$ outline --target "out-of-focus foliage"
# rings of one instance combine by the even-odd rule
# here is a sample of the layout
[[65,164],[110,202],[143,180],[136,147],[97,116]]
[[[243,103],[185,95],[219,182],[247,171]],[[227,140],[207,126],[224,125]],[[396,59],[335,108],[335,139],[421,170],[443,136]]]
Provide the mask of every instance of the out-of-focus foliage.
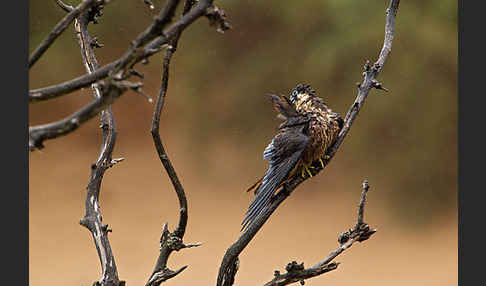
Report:
[[[248,160],[244,165],[256,168],[255,176],[264,170],[261,153],[270,139],[277,124],[273,110],[264,94],[269,93],[288,93],[297,83],[310,83],[333,109],[344,115],[356,95],[355,83],[362,80],[361,71],[366,59],[375,60],[382,45],[387,1],[314,0],[304,1],[215,1],[226,12],[234,29],[222,35],[207,25],[207,19],[202,19],[184,32],[172,64],[167,107],[162,128],[169,130],[192,150],[193,166],[203,174],[218,171],[206,170],[205,163],[217,153],[219,144],[229,145],[242,155],[238,160]],[[342,148],[329,168],[339,168],[343,179],[349,176],[366,177],[387,187],[382,193],[388,200],[392,217],[415,223],[431,223],[437,214],[456,211],[457,175],[457,1],[435,1],[407,0],[400,4],[392,52],[379,79],[390,93],[373,90]],[[99,24],[90,26],[91,31],[106,47],[97,50],[100,63],[105,64],[119,57],[133,38],[149,24],[154,14],[147,9],[142,0],[118,1],[107,4]],[[62,82],[84,73],[72,26],[56,42],[30,72],[31,88]],[[152,106],[141,97],[127,94],[115,104],[121,133],[128,134],[135,140],[150,129],[146,122],[150,121]],[[34,48],[65,13],[52,1],[30,0],[30,51]],[[90,99],[79,94],[31,107],[31,123],[39,123],[61,118]],[[154,97],[159,85],[161,55],[150,58],[150,64],[139,69],[146,74],[144,91]],[[95,151],[97,130],[92,130],[93,136],[84,139]],[[221,162],[222,167],[240,162]],[[154,1],[158,9],[165,1]],[[74,5],[79,1],[65,1]]]

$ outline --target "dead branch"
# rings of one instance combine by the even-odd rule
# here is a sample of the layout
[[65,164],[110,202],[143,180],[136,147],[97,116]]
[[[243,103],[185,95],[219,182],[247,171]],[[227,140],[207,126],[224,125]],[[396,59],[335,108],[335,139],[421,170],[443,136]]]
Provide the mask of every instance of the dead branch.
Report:
[[109,81],[104,81],[96,84],[101,92],[101,97],[97,98],[92,102],[69,116],[59,121],[51,123],[29,127],[29,150],[32,151],[44,148],[43,142],[49,139],[53,139],[72,132],[78,128],[82,124],[99,114],[103,110],[110,105],[128,89],[132,89],[136,90],[141,87],[141,83],[134,83],[126,81],[121,81],[111,80]]
[[[29,150],[42,149],[44,140],[53,139],[68,134],[76,130],[79,126],[95,116],[105,108],[110,105],[128,89],[140,92],[142,84],[129,82],[124,80],[130,76],[139,74],[132,68],[135,64],[158,52],[170,40],[172,45],[177,43],[176,39],[185,28],[200,16],[210,13],[215,20],[218,24],[218,29],[227,29],[225,14],[219,9],[206,11],[209,7],[213,7],[212,1],[200,0],[193,8],[188,10],[181,19],[170,27],[167,31],[163,33],[163,29],[171,20],[180,0],[170,0],[147,29],[139,35],[125,54],[119,59],[103,67],[98,68],[81,77],[55,86],[31,91],[29,97],[30,103],[50,99],[95,83],[101,86],[113,88],[117,87],[118,92],[103,92],[102,96],[66,118],[56,122],[29,127]],[[97,45],[96,39],[91,39],[89,44]],[[156,42],[150,40],[157,37],[163,40]],[[99,81],[107,77],[104,81]],[[192,3],[196,1],[188,1]],[[92,13],[89,15],[97,15]]]
[[[70,7],[69,13],[59,22],[56,25],[53,29],[41,43],[34,51],[29,58],[28,65],[30,69],[36,62],[50,46],[57,38],[58,36],[62,34],[71,22],[79,15],[84,11],[88,9],[98,2],[101,2],[98,0],[84,0],[75,8]],[[64,9],[69,9],[67,5],[59,1],[58,0],[58,4]]]
[[[385,35],[383,47],[376,62],[370,67],[368,61],[364,68],[363,81],[358,87],[358,94],[354,102],[351,106],[344,120],[344,125],[335,143],[328,151],[328,157],[324,162],[326,167],[332,159],[341,145],[345,137],[348,133],[354,120],[361,109],[369,93],[372,88],[383,89],[381,85],[376,79],[382,68],[391,50],[394,31],[395,19],[400,0],[391,0],[387,12],[385,28]],[[303,178],[297,173],[283,186],[282,190],[275,195],[272,202],[239,237],[227,250],[223,258],[219,269],[217,281],[217,286],[229,286],[233,284],[239,263],[238,256],[244,249],[280,204],[304,181],[309,177]],[[317,162],[311,170],[313,176],[319,173],[324,168]]]
[[72,11],[75,8],[71,6],[64,3],[63,1],[59,0],[55,0],[59,7],[64,10],[64,11],[68,13]]
[[[131,64],[136,64],[131,62],[141,46],[145,45],[149,41],[161,35],[165,25],[169,23],[173,15],[179,1],[177,0],[170,0],[165,7],[160,12],[148,28],[138,35],[124,55],[117,60],[99,69],[92,73],[91,72],[80,78],[88,78],[88,81],[72,80],[59,85],[29,92],[29,102],[35,102],[54,98],[58,96],[86,86],[96,81],[104,78],[111,74],[115,74]],[[117,75],[120,80],[122,75]],[[75,84],[81,82],[81,86]],[[68,89],[63,92],[61,91],[64,89]]]
[[[102,142],[99,156],[95,163],[91,165],[91,173],[89,182],[87,188],[87,194],[85,203],[86,209],[85,216],[80,220],[80,224],[84,226],[91,232],[99,257],[102,270],[102,275],[99,281],[95,282],[94,285],[111,286],[117,286],[124,285],[125,282],[119,280],[115,259],[108,238],[108,232],[112,231],[108,229],[108,225],[102,223],[102,217],[99,204],[99,197],[102,179],[106,170],[124,159],[113,159],[112,154],[116,140],[116,129],[113,114],[110,106],[105,110],[101,111],[100,117],[102,132]],[[94,72],[99,66],[93,50],[92,40],[87,30],[89,22],[93,20],[92,13],[87,12],[83,12],[75,20],[75,30],[81,52],[82,58],[88,73]],[[109,90],[103,89],[96,85],[92,85],[94,100],[102,100],[104,92],[109,92]],[[113,84],[109,84],[108,87],[113,86]],[[118,97],[121,92],[117,92]]]
[[[165,31],[162,31],[170,21],[177,5],[179,0],[169,0],[164,9],[163,8],[152,24],[133,41],[128,49],[119,59],[99,68],[94,72],[76,78],[56,85],[29,91],[29,102],[32,103],[40,101],[47,100],[66,94],[81,88],[86,87],[95,82],[117,73],[119,77],[129,76],[128,72],[135,64],[145,60],[152,55],[161,51],[164,46],[179,33],[186,28],[198,18],[207,14],[209,8],[213,7],[212,0],[201,0],[186,14],[178,21],[173,24]],[[223,20],[221,22],[225,23],[227,21]]]
[[[145,286],[158,286],[163,282],[175,276],[188,267],[186,265],[175,271],[172,270],[167,267],[167,262],[171,253],[184,248],[198,246],[201,244],[183,244],[183,238],[187,224],[188,217],[187,200],[184,189],[168,156],[163,145],[159,130],[161,113],[163,109],[168,86],[170,61],[177,48],[178,43],[182,30],[172,39],[171,44],[166,50],[163,61],[162,68],[162,72],[161,87],[158,94],[153,116],[151,132],[156,150],[161,161],[172,183],[179,200],[180,208],[180,214],[178,226],[173,232],[169,232],[166,222],[164,225],[160,242],[160,252],[153,271]],[[194,0],[186,0],[184,6],[182,16],[189,12],[194,3]]]
[[281,274],[276,270],[274,274],[274,278],[270,281],[264,284],[266,286],[282,286],[301,281],[301,283],[306,279],[318,276],[338,268],[339,262],[332,262],[334,259],[347,249],[351,247],[356,241],[361,242],[366,240],[377,231],[369,227],[363,220],[364,207],[366,202],[366,196],[369,189],[368,181],[364,180],[362,187],[362,194],[360,203],[358,209],[358,216],[356,225],[352,228],[340,234],[338,238],[339,247],[333,251],[322,261],[309,268],[304,268],[304,263],[298,264],[294,261],[286,265],[286,274]]

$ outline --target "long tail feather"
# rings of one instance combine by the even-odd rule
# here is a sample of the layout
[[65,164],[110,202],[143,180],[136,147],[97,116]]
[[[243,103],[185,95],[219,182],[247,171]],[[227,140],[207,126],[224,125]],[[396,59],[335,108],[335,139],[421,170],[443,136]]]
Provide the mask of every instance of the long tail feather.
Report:
[[295,166],[301,153],[302,152],[295,152],[289,159],[278,162],[274,162],[267,171],[260,185],[256,191],[256,196],[250,205],[246,213],[246,216],[242,223],[242,231],[246,229],[257,217],[271,202],[273,196],[277,190],[287,178],[289,173]]
[[[246,192],[250,192],[252,190],[256,188],[257,189],[259,188],[264,177],[261,178],[246,190]],[[256,192],[255,193],[256,195]]]

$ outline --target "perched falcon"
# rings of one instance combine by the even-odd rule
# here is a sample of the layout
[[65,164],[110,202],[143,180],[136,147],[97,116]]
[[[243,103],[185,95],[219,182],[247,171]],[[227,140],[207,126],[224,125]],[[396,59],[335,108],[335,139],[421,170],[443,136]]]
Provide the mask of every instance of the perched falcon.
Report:
[[269,204],[276,191],[296,172],[300,170],[302,176],[312,175],[309,169],[314,161],[318,161],[324,167],[323,159],[326,155],[326,151],[335,141],[343,125],[343,121],[340,115],[327,107],[322,99],[316,95],[315,91],[308,85],[299,84],[293,89],[289,98],[284,96],[270,95],[275,109],[279,113],[278,117],[284,121],[278,128],[278,133],[264,151],[263,158],[269,161],[269,168],[263,177],[247,190],[255,189],[256,196],[250,205],[242,224],[242,230],[248,227]]

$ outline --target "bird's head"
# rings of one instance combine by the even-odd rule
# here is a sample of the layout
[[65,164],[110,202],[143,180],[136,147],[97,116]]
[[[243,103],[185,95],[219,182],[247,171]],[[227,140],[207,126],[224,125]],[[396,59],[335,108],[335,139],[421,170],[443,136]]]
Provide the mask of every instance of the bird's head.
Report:
[[294,105],[299,105],[305,102],[306,102],[316,96],[316,92],[312,89],[310,85],[302,84],[298,84],[292,91],[290,97],[290,102]]

